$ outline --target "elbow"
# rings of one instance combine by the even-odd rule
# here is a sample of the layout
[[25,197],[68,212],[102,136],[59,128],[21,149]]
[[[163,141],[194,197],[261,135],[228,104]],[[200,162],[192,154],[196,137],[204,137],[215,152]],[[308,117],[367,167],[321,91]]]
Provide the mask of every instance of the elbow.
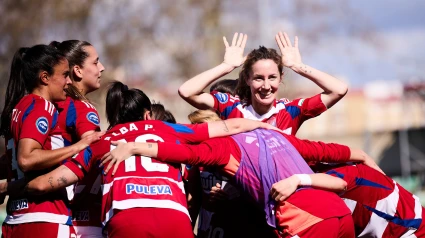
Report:
[[[235,134],[241,133],[247,131],[246,129],[248,129],[242,126],[243,123],[233,123],[235,124],[231,124],[231,125],[228,129],[228,134],[229,136]],[[250,127],[249,129],[251,129]]]
[[191,95],[189,95],[186,91],[182,85],[180,88],[179,86],[178,93],[179,94],[181,98],[185,99],[185,100],[189,98]]
[[44,185],[46,184],[40,183],[36,183],[32,186],[31,187],[32,193],[35,195],[41,195],[46,193],[50,190],[48,190],[48,186]]
[[339,99],[343,97],[347,94],[348,90],[348,85],[346,83],[342,83],[342,84],[334,93]]
[[42,180],[38,179],[34,179],[27,184],[26,183],[25,188],[21,188],[27,192],[32,195],[42,195],[49,192],[52,188],[52,187],[47,184],[40,182]]
[[29,159],[22,157],[18,157],[18,166],[21,171],[24,172],[24,173],[32,170],[32,164],[31,164]]
[[345,83],[341,83],[341,85],[337,88],[333,88],[335,89],[323,92],[328,95],[329,95],[329,97],[335,101],[339,101],[341,99],[347,94],[348,90],[348,85]]

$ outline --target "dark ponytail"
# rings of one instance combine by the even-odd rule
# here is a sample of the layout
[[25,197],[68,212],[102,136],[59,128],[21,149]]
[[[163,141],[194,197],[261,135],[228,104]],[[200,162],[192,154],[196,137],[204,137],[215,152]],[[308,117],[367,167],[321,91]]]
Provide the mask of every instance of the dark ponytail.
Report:
[[143,118],[145,111],[151,111],[151,102],[144,92],[138,89],[128,89],[127,85],[116,81],[111,84],[107,93],[106,100],[106,109],[107,119],[110,125],[108,129],[109,129],[118,124],[143,120]]
[[1,115],[0,134],[2,136],[10,135],[10,131],[11,115],[14,108],[21,98],[25,96],[29,92],[26,92],[25,86],[24,82],[21,77],[21,70],[13,70],[22,68],[22,58],[24,54],[28,49],[28,47],[23,47],[17,50],[15,54],[12,61],[10,75],[6,92],[5,102],[3,111]]
[[34,89],[40,85],[39,73],[45,71],[51,76],[54,72],[54,67],[66,58],[59,51],[53,47],[45,45],[37,45],[30,48],[20,48],[15,54],[13,58],[10,71],[10,75],[7,88],[5,102],[5,106],[1,115],[0,132],[0,136],[11,136],[10,131],[11,118],[13,109],[26,94],[31,93]]
[[[68,61],[70,69],[70,79],[74,82],[78,82],[82,79],[75,75],[73,68],[75,66],[83,67],[84,62],[89,55],[83,47],[92,46],[89,42],[77,40],[68,40],[62,42],[52,41],[49,45],[53,46],[64,54]],[[88,101],[88,99],[83,95],[80,92],[75,86],[71,84],[66,90],[67,94],[74,99]]]

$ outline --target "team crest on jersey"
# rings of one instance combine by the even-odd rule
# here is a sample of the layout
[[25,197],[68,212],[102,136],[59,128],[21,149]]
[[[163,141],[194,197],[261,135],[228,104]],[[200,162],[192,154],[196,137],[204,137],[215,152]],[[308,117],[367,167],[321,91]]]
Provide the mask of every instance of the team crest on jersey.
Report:
[[41,117],[36,120],[36,127],[39,132],[43,134],[46,134],[48,130],[49,126],[49,124],[48,120],[44,117]]
[[220,93],[220,92],[215,95],[219,102],[223,104],[227,103],[229,99],[228,95],[224,93]]
[[98,126],[99,124],[99,119],[97,115],[95,115],[97,114],[93,112],[89,112],[86,117],[88,121],[89,121]]

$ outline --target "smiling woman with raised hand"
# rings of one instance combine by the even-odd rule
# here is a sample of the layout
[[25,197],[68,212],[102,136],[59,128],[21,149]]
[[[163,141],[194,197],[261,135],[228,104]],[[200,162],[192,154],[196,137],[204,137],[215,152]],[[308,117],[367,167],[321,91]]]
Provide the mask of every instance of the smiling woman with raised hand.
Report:
[[[298,47],[298,38],[295,37],[294,47],[287,34],[279,32],[275,38],[281,52],[281,56],[273,49],[266,48],[261,46],[244,57],[244,51],[247,39],[247,35],[235,33],[230,46],[224,36],[226,50],[223,63],[194,77],[183,84],[179,89],[179,93],[182,98],[198,109],[204,109],[213,108],[219,111],[222,119],[240,117],[258,120],[272,124],[283,130],[288,134],[295,135],[302,123],[306,120],[319,115],[340,100],[347,93],[347,85],[341,81],[327,74],[309,66],[303,64]],[[277,100],[277,94],[283,75],[283,67],[287,67],[312,81],[324,90],[323,93],[304,99],[296,99],[292,101],[285,98]],[[202,91],[214,81],[243,65],[239,75],[237,93],[238,98],[226,93],[214,92],[209,94]]]
[[[66,100],[66,90],[71,82],[69,78],[69,67],[68,62],[64,55],[52,46],[42,45],[37,45],[30,48],[22,48],[17,51],[13,59],[6,97],[6,103],[1,118],[1,134],[7,138],[7,149],[11,151],[9,160],[11,171],[14,176],[8,179],[37,176],[45,173],[88,146],[93,141],[99,139],[97,134],[90,135],[74,145],[63,148],[64,144],[57,124],[58,114],[53,103]],[[25,194],[21,196],[11,196],[8,201],[7,208],[7,215],[3,224],[3,237],[64,237],[73,232],[67,199],[61,190],[49,196],[36,197]],[[46,232],[31,232],[36,230],[43,230]]]

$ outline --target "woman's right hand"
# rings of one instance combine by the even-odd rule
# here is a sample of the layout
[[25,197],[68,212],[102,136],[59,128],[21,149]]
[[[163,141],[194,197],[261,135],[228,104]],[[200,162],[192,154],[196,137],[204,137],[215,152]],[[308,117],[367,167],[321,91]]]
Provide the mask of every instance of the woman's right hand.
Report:
[[298,177],[294,175],[293,175],[289,177],[273,184],[270,193],[271,197],[276,201],[283,201],[285,200],[295,192],[299,185],[300,181]]
[[294,46],[292,46],[291,40],[286,32],[282,33],[283,32],[278,32],[280,33],[276,34],[275,39],[281,52],[282,58],[282,62],[285,67],[291,68],[302,64],[302,61],[298,46],[298,37],[296,36],[295,35]]
[[95,142],[100,140],[101,138],[105,133],[104,131],[100,131],[98,132],[94,132],[87,135],[80,139],[81,140],[77,142],[76,145],[78,145],[79,151],[83,150],[91,144]]
[[226,37],[223,37],[223,40],[226,47],[226,49],[223,63],[224,63],[236,68],[243,64],[246,58],[247,57],[243,55],[247,40],[247,35],[245,34],[239,33],[239,37],[237,32],[236,34],[235,32],[231,45],[228,44]]

